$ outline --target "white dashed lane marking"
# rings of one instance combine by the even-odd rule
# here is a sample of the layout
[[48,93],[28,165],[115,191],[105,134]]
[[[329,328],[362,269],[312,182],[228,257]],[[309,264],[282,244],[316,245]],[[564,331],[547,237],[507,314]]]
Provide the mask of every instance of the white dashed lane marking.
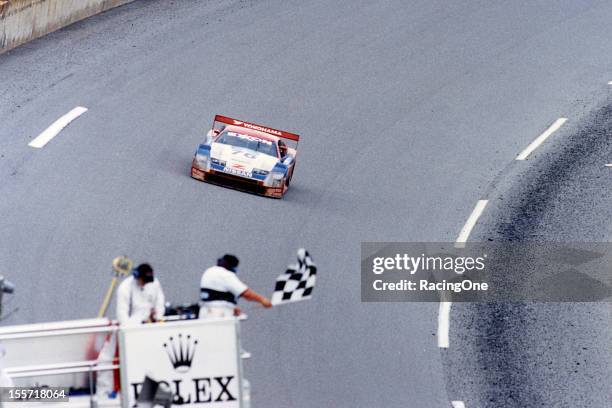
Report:
[[438,348],[449,348],[449,335],[450,313],[451,306],[452,302],[446,301],[441,301],[439,305],[438,328],[437,336],[438,344]]
[[451,402],[452,408],[464,408],[466,407],[463,401],[453,401]]
[[524,160],[534,151],[549,137],[563,125],[568,119],[563,117],[558,119],[545,131],[539,136],[520,153],[516,158],[516,160]]
[[462,229],[455,243],[455,248],[463,248],[468,239],[471,232],[479,218],[483,212],[489,200],[479,200],[476,205]]
[[69,124],[77,118],[88,110],[88,109],[84,107],[78,106],[66,114],[61,117],[52,124],[44,131],[27,145],[34,148],[42,148],[51,140],[56,136]]
[[[437,338],[439,348],[448,348],[450,343],[449,339],[450,325],[450,313],[452,302],[442,299],[439,305],[439,307]],[[464,248],[466,243],[469,238],[470,234],[487,205],[488,200],[479,200],[462,229],[455,243],[455,248]]]

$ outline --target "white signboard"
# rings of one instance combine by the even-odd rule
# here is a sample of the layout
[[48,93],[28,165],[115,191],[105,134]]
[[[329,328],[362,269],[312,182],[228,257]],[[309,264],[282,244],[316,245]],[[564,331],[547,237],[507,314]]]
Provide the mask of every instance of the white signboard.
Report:
[[237,320],[233,318],[222,319],[192,320],[130,326],[120,329],[120,358],[123,407],[134,407],[146,375],[156,381],[167,383],[174,395],[173,406],[217,408],[239,408],[241,396],[240,389],[241,374]]

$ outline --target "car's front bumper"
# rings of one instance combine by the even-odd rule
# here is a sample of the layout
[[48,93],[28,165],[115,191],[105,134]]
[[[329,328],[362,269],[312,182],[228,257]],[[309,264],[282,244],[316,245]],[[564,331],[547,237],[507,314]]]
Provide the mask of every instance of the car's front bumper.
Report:
[[265,186],[263,181],[238,176],[211,169],[206,170],[198,167],[194,160],[191,169],[191,177],[195,179],[221,185],[243,191],[251,192],[257,194],[275,198],[282,198],[286,190],[285,186],[279,187],[273,187]]

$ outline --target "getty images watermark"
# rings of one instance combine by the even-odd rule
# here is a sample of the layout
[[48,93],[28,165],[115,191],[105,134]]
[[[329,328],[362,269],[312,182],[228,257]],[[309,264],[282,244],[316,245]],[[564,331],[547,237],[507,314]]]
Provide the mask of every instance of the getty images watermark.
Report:
[[462,248],[456,248],[453,243],[361,243],[361,293],[363,302],[432,301],[446,300],[477,302],[503,301],[580,302],[608,301],[612,299],[612,288],[608,285],[612,264],[612,244],[495,243],[471,243]]
[[[416,256],[410,256],[407,252],[390,257],[375,257],[372,261],[372,272],[377,275],[393,271],[403,271],[411,277],[420,272],[428,272],[432,274],[438,271],[448,272],[461,275],[474,271],[484,271],[486,267],[485,261],[488,255],[478,257],[446,256],[427,256],[423,254]],[[380,277],[373,282],[373,289],[377,291],[393,290],[424,291],[451,291],[457,293],[464,291],[487,291],[489,285],[485,282],[475,282],[470,279],[462,278],[455,282],[444,279],[440,281],[423,278],[417,280],[407,279],[400,279],[396,281],[387,282]]]

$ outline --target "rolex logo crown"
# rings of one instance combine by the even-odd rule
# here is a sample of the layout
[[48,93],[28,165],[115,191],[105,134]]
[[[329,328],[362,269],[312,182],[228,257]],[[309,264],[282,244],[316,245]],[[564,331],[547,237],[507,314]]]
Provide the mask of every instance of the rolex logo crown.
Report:
[[180,333],[177,337],[171,336],[166,343],[162,344],[174,369],[179,372],[183,373],[189,371],[193,361],[198,341],[197,339],[192,339],[191,335],[184,336]]

